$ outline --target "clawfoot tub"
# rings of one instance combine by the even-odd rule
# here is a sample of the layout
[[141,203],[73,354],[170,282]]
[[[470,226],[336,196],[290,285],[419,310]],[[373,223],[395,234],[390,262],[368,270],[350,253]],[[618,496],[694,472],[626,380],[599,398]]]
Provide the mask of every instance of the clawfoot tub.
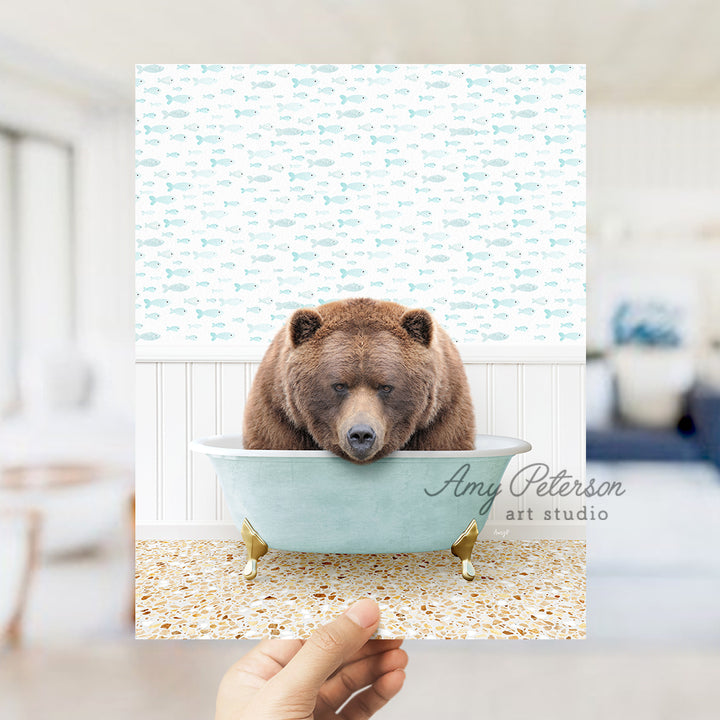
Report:
[[398,451],[369,465],[356,465],[325,451],[244,450],[241,436],[225,435],[191,441],[190,450],[208,455],[218,475],[233,521],[240,530],[249,555],[242,575],[250,581],[256,577],[258,560],[271,549],[326,553],[402,553],[449,549],[460,559],[463,578],[472,580],[475,574],[471,559],[473,546],[488,517],[505,470],[512,456],[532,449],[529,443],[515,438],[483,435],[477,436],[474,451]]

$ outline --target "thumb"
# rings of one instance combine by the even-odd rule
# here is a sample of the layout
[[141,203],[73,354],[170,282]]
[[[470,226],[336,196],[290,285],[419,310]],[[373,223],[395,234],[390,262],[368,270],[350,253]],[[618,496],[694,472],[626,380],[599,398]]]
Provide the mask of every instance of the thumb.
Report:
[[339,617],[315,631],[291,660],[274,679],[276,696],[295,697],[299,694],[310,693],[315,696],[325,681],[369,640],[379,624],[379,607],[372,598],[364,598],[355,603]]

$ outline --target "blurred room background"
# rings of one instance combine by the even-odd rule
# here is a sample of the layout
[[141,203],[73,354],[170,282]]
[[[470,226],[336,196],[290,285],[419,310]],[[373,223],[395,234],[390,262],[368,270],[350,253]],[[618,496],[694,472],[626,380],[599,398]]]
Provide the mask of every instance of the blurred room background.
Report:
[[486,709],[503,717],[605,717],[610,711],[630,717],[710,717],[720,698],[712,672],[720,657],[720,289],[715,277],[720,265],[720,5],[710,0],[614,0],[590,4],[562,0],[442,3],[314,0],[306,4],[161,1],[112,3],[34,1],[0,8],[0,717],[190,717],[208,714],[222,669],[249,647],[249,643],[135,643],[132,638],[133,292],[134,63],[138,62],[394,62],[587,63],[588,117],[588,355],[587,375],[588,477],[621,479],[627,492],[622,498],[591,503],[608,511],[608,520],[588,524],[588,642],[571,644],[409,643],[410,666],[405,690],[382,717],[465,717],[469,706],[457,683],[470,682],[486,700]]

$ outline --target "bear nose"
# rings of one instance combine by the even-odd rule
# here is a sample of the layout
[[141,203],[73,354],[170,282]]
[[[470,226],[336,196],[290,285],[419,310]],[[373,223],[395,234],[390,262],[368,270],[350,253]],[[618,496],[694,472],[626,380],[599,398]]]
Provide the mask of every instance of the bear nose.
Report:
[[359,424],[350,428],[347,434],[347,437],[350,447],[359,452],[363,453],[369,451],[376,439],[376,433],[369,425],[363,424]]

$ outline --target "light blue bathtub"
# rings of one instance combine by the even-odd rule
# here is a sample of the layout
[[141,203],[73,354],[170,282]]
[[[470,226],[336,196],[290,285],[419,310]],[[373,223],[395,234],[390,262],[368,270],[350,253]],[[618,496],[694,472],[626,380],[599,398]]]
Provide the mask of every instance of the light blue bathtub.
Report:
[[529,443],[515,438],[479,435],[473,451],[399,451],[368,465],[357,465],[324,451],[244,450],[241,437],[228,435],[195,440],[190,445],[191,450],[208,455],[218,475],[233,521],[240,528],[250,556],[244,575],[249,579],[255,576],[258,558],[268,549],[332,553],[396,553],[450,549],[463,560],[463,576],[473,575],[470,555],[475,539],[487,520],[496,491],[512,456],[532,449]]

